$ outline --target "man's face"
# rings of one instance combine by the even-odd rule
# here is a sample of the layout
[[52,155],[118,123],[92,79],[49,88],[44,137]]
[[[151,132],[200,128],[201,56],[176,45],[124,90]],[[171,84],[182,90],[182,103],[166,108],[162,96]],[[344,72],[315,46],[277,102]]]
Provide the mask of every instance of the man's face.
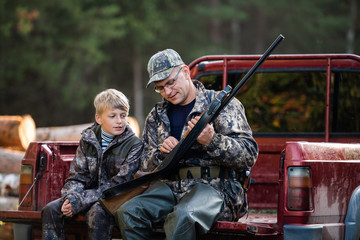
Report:
[[191,80],[187,66],[179,67],[174,68],[174,69],[168,78],[154,83],[156,88],[163,98],[175,105],[185,105],[191,102],[194,99],[190,99],[189,91],[190,89],[190,84],[192,84]]
[[111,135],[119,135],[124,132],[127,122],[127,118],[128,114],[127,111],[122,110],[117,108],[107,107],[100,115],[96,114],[95,116],[96,120],[96,122],[102,126],[103,131]]

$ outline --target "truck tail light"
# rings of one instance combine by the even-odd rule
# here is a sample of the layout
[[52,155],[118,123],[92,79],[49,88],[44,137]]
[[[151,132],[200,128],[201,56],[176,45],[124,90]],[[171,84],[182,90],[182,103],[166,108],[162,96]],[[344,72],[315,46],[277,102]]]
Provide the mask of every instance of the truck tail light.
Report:
[[[21,205],[19,208],[20,209],[23,207],[30,207],[32,204],[32,190],[27,194],[33,182],[33,169],[32,165],[21,165],[20,184],[19,193],[19,197]],[[24,198],[25,196],[25,200]]]
[[311,176],[309,167],[288,167],[288,180],[287,203],[287,209],[294,211],[309,211],[313,209],[312,191],[312,187]]

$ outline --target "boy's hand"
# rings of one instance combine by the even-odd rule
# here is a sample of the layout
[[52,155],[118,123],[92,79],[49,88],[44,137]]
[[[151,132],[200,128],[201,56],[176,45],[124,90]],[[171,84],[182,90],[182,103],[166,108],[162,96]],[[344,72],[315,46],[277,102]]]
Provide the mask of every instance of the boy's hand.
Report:
[[[207,145],[210,143],[213,137],[214,133],[214,129],[212,125],[213,124],[207,124],[197,138],[197,141],[201,144],[206,146]],[[197,116],[189,121],[188,124],[188,130],[191,130],[196,124],[199,121],[200,117],[201,116]]]
[[61,210],[63,214],[64,215],[68,217],[72,217],[73,216],[72,207],[72,206],[69,200],[67,199],[66,199],[63,204],[61,208]]

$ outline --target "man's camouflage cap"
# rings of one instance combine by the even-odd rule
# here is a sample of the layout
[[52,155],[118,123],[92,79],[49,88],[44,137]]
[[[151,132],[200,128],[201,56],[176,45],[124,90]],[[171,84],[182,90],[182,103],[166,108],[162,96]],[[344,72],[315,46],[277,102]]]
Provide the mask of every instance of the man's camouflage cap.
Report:
[[167,49],[157,53],[151,57],[148,63],[148,67],[149,77],[150,79],[146,87],[148,87],[151,83],[165,79],[171,74],[174,68],[175,67],[184,64],[180,56],[175,50],[171,49]]

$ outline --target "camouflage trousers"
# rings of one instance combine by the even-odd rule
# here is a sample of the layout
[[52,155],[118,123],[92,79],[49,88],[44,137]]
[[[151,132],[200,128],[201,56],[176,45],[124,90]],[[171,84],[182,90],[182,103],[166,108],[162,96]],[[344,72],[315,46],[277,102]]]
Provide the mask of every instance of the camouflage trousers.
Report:
[[[65,235],[64,226],[70,218],[64,217],[61,211],[62,203],[63,203],[61,199],[57,199],[47,204],[42,210],[42,239],[49,240],[59,239],[61,240],[66,239]],[[101,240],[111,239],[112,232],[114,224],[114,217],[105,211],[101,206],[99,202],[95,202],[85,214],[86,220],[88,227],[88,239]]]
[[158,180],[142,194],[133,198],[122,205],[115,213],[115,220],[121,231],[122,238],[125,240],[141,240],[150,239],[152,234],[152,225],[159,222],[164,222],[164,230],[166,235],[166,239],[179,240],[196,240],[198,236],[207,232],[219,217],[224,204],[224,200],[218,192],[209,185],[201,183],[197,184],[177,203],[173,193],[168,185]]

